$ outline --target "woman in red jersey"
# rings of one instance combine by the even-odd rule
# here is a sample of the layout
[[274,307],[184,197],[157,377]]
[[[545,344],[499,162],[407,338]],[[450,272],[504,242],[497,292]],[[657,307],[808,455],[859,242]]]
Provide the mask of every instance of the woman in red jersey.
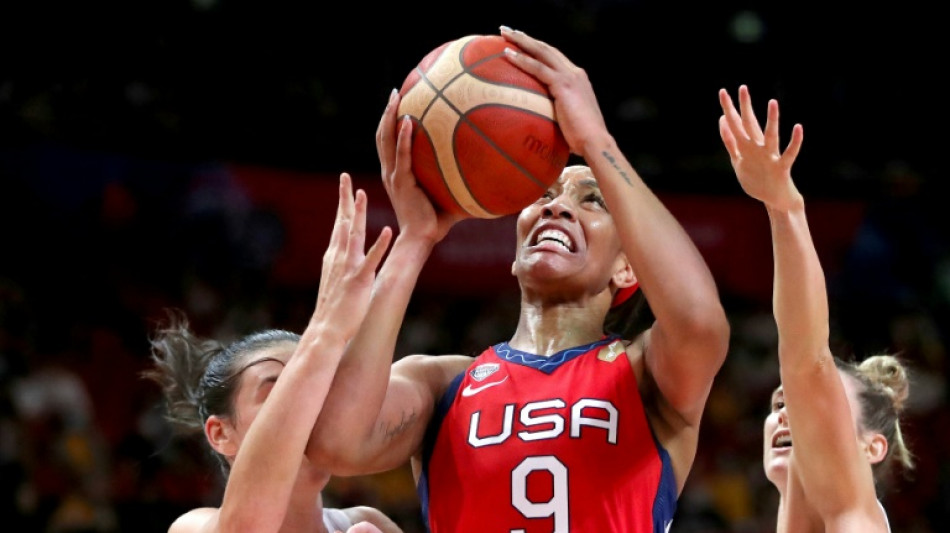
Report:
[[[668,529],[696,453],[701,416],[715,376],[726,356],[729,328],[711,272],[686,232],[630,165],[608,132],[588,76],[554,47],[506,27],[500,33],[524,53],[505,52],[511,62],[545,83],[553,96],[557,120],[573,153],[587,164],[567,167],[554,185],[517,217],[517,248],[512,268],[521,288],[521,314],[513,335],[474,358],[460,355],[410,355],[392,363],[398,331],[417,278],[431,251],[459,219],[437,212],[416,183],[410,167],[411,121],[397,118],[398,94],[394,91],[376,132],[384,182],[401,227],[385,266],[379,272],[370,311],[344,357],[307,453],[342,476],[393,469],[411,458],[427,526],[431,532],[662,532]],[[607,318],[615,300],[623,300],[639,285],[640,293],[625,306],[645,296],[655,321],[634,334],[625,334]]]

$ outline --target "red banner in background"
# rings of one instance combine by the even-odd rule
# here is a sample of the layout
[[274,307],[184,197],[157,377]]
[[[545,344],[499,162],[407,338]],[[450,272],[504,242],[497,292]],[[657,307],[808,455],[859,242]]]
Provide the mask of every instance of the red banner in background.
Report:
[[[771,301],[773,269],[770,226],[765,208],[760,202],[744,196],[731,197],[715,196],[661,196],[663,202],[684,227],[704,257],[715,277],[721,293],[767,302]],[[840,269],[864,215],[866,205],[862,202],[847,202],[836,200],[810,200],[808,204],[808,217],[814,243],[828,278]]]
[[[659,195],[692,238],[713,272],[721,293],[768,303],[771,297],[772,273],[771,237],[765,208],[758,202],[746,197],[678,195]],[[316,284],[319,279],[322,257],[328,243],[338,199],[338,176],[239,166],[233,166],[228,169],[255,207],[276,212],[285,227],[285,243],[273,266],[274,281],[290,286]],[[517,290],[517,283],[510,273],[515,247],[515,215],[489,220],[473,219],[458,223],[435,249],[420,278],[418,289],[446,294],[486,297],[503,290]],[[814,200],[809,202],[809,218],[814,240],[827,275],[832,275],[840,267],[864,214],[864,203]],[[367,239],[371,242],[386,224],[397,230],[396,218],[377,175],[354,175],[354,186],[365,190],[369,200]]]
[[[338,176],[322,174],[309,174],[265,168],[229,167],[229,171],[257,209],[271,210],[277,214],[284,225],[285,243],[275,262],[272,273],[277,283],[289,285],[309,285],[318,283],[324,250],[328,244],[338,200]],[[517,289],[517,283],[510,273],[515,244],[515,216],[489,220],[466,220],[455,225],[447,236],[434,250],[420,277],[418,288],[449,294],[479,295]],[[397,221],[388,198],[378,176],[353,175],[354,188],[364,189],[368,195],[367,246],[386,225],[398,231]]]

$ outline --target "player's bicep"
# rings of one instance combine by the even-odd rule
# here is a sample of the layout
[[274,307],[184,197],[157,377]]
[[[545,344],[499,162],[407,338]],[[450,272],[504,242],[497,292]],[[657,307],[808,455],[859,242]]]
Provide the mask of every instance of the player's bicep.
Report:
[[373,432],[373,446],[378,452],[373,462],[376,469],[388,469],[400,466],[410,457],[416,454],[421,448],[429,422],[433,415],[436,404],[454,377],[465,369],[471,361],[471,357],[451,355],[430,356],[422,355],[409,355],[393,364],[386,396]]
[[413,453],[421,443],[427,423],[432,414],[434,401],[431,393],[422,382],[394,372],[374,434],[384,448],[404,459]]
[[431,376],[432,372],[431,356],[413,355],[402,358],[393,364],[385,398],[371,435],[371,443],[366,443],[375,451],[371,453],[373,470],[384,470],[401,466],[421,446],[428,422],[433,413],[436,393],[433,389],[437,384]]
[[641,336],[642,349],[647,373],[655,384],[659,396],[658,400],[670,416],[668,421],[675,426],[698,427],[715,376],[720,367],[727,345],[714,338],[710,338],[708,342],[685,342],[677,337],[677,332],[669,332],[658,322]]

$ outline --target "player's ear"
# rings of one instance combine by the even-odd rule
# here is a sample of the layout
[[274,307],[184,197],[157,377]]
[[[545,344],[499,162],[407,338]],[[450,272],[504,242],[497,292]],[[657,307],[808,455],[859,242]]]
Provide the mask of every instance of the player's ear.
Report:
[[625,257],[621,256],[621,262],[611,279],[612,284],[616,289],[613,294],[613,298],[611,304],[611,308],[617,307],[627,301],[639,288],[639,282],[631,266]]
[[622,289],[630,287],[638,283],[638,279],[635,274],[629,262],[622,253],[618,257],[614,273],[611,280],[617,288]]
[[218,453],[226,457],[232,457],[236,455],[238,446],[237,436],[233,426],[228,419],[217,415],[211,415],[205,423],[204,428],[206,437],[211,447]]
[[876,464],[884,460],[887,454],[888,448],[888,443],[886,437],[882,434],[878,433],[874,433],[865,438],[865,449],[868,459],[871,464]]

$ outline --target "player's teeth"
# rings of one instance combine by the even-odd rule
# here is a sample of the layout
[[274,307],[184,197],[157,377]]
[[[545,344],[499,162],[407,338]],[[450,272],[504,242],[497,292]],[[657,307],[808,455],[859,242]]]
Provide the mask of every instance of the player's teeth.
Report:
[[552,240],[557,242],[569,250],[571,249],[573,245],[572,241],[568,235],[561,231],[552,229],[548,229],[541,232],[538,237],[537,241],[540,242],[544,240]]

